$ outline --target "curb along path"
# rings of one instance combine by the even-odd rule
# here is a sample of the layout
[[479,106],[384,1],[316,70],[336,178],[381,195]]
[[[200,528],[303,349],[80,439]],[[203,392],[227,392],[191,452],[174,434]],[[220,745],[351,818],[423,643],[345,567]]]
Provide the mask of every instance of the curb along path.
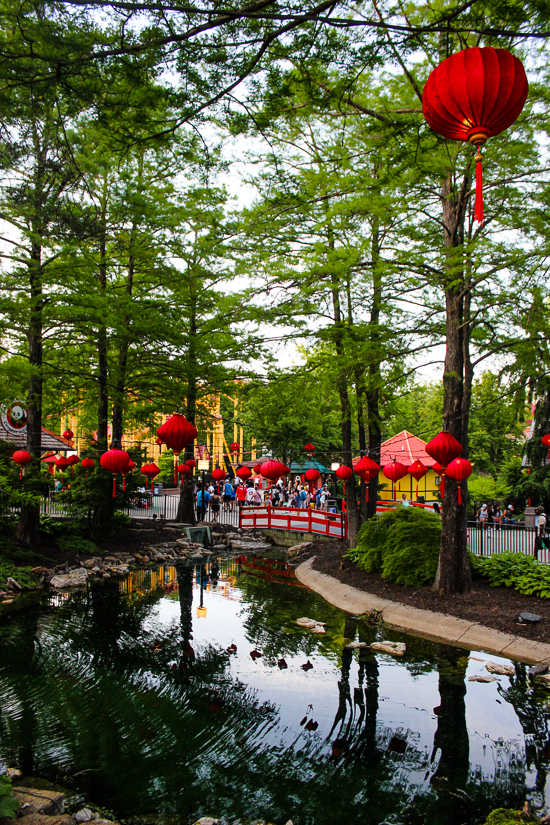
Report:
[[340,582],[336,579],[313,569],[314,556],[297,567],[295,573],[300,582],[323,597],[328,602],[341,609],[354,614],[375,614],[388,626],[432,640],[447,643],[464,648],[484,651],[531,664],[539,663],[550,664],[550,644],[541,643],[506,634],[476,623],[439,613],[412,607],[367,593]]

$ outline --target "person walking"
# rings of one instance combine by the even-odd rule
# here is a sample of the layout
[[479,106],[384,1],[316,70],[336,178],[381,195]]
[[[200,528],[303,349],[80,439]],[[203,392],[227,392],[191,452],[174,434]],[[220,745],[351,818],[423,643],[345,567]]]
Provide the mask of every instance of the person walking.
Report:
[[232,487],[231,483],[228,479],[225,483],[223,491],[223,501],[225,510],[229,509],[231,504],[231,499]]
[[244,484],[240,484],[236,491],[236,495],[237,503],[240,510],[245,504],[247,495],[247,491]]
[[536,524],[535,549],[534,556],[538,561],[538,553],[540,549],[547,549],[545,541],[546,533],[547,518],[543,507],[538,507],[536,511]]
[[212,515],[212,520],[215,524],[218,522],[220,507],[220,503],[221,499],[219,494],[215,490],[211,495],[210,500],[210,504]]

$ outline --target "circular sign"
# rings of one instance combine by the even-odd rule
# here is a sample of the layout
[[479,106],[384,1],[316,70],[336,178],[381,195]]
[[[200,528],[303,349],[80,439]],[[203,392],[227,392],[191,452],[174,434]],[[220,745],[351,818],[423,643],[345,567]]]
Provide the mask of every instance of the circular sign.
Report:
[[27,408],[22,402],[17,401],[9,405],[3,405],[0,408],[0,420],[5,430],[12,435],[24,434],[26,430],[28,417]]

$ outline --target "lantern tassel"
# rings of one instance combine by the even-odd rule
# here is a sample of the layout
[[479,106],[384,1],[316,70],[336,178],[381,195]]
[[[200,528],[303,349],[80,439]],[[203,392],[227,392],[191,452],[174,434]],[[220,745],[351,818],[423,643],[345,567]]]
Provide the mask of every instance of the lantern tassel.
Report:
[[459,485],[458,488],[458,504],[459,506],[462,504],[461,495],[461,489]]
[[445,478],[446,477],[442,476],[440,486],[441,494],[441,498],[443,501],[445,490]]
[[20,468],[20,480],[22,480],[23,476],[23,470],[21,466]]
[[115,498],[116,498],[116,476],[117,475],[113,474],[113,486],[112,497]]
[[123,475],[123,491],[125,491],[125,475]]
[[482,225],[484,221],[483,190],[482,163],[483,157],[478,147],[478,150],[475,157],[476,163],[476,190],[474,214],[474,220]]
[[369,486],[367,483],[366,490],[366,501],[368,504],[369,500]]

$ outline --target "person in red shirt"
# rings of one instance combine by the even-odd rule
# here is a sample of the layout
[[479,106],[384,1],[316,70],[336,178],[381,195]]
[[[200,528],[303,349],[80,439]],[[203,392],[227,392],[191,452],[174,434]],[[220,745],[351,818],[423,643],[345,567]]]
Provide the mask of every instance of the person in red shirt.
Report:
[[244,484],[240,484],[236,491],[236,497],[239,509],[244,506],[246,498],[246,489]]

